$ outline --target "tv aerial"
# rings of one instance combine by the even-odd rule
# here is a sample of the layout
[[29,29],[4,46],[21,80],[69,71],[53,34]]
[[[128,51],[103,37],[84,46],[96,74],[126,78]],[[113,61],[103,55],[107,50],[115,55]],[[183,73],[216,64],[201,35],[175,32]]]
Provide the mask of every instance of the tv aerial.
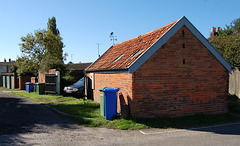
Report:
[[98,47],[98,57],[100,57],[99,48],[100,43],[96,43],[96,44]]
[[117,41],[117,37],[116,35],[115,37],[113,32],[111,32],[109,38],[110,36],[110,41],[112,41],[114,46],[114,43],[115,45],[114,41]]

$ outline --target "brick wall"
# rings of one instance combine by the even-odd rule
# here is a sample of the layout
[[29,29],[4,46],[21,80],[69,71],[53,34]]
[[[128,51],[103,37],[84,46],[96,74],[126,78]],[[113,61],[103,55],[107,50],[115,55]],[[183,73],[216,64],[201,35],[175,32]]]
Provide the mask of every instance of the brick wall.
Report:
[[38,81],[37,77],[31,77],[31,83],[37,83]]
[[25,90],[26,88],[26,84],[24,83],[29,82],[31,82],[31,77],[29,76],[19,76],[19,89],[21,90]]
[[[121,98],[121,104],[128,104],[128,100],[132,100],[132,74],[125,73],[111,74],[94,73],[94,84],[93,97],[94,101],[98,102],[99,104],[100,100],[100,93],[98,89],[102,87],[115,87],[120,88],[119,92],[118,93],[118,110],[116,111],[120,112],[120,107],[121,107],[119,98]],[[86,75],[89,77],[89,74]]]
[[[228,73],[218,60],[216,59],[186,27],[183,27],[171,38],[152,56],[133,74],[133,93],[132,91],[133,99],[131,105],[131,112],[134,117],[179,116],[195,114],[200,113],[209,114],[222,113],[227,112],[228,77]],[[182,30],[184,30],[184,37],[182,31]]]

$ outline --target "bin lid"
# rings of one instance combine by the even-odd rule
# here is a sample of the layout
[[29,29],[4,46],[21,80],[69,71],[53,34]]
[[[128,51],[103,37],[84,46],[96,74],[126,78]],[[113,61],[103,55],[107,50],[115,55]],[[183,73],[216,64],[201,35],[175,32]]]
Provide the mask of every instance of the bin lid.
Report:
[[102,87],[97,90],[102,91],[106,88],[108,87]]
[[33,84],[35,83],[28,82],[24,83],[27,85]]
[[38,83],[40,82],[34,84],[38,85],[42,85],[46,83]]
[[119,88],[106,88],[102,91],[105,92],[117,92],[121,89]]

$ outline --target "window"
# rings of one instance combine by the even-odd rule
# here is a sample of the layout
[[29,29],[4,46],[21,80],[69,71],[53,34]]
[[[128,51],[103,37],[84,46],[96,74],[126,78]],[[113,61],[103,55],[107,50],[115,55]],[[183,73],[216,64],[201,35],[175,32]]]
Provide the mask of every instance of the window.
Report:
[[118,61],[124,54],[121,55],[112,62],[114,62]]
[[144,50],[140,50],[134,54],[130,59],[134,58],[136,56],[142,52]]
[[185,64],[185,59],[183,59],[183,64]]

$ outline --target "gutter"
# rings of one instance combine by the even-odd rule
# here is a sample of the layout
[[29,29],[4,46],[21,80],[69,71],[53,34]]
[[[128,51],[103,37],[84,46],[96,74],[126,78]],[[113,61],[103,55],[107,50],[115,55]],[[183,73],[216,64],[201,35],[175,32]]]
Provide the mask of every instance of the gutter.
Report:
[[102,69],[90,70],[86,70],[86,73],[115,73],[124,72],[128,72],[128,68],[115,68],[113,69]]

